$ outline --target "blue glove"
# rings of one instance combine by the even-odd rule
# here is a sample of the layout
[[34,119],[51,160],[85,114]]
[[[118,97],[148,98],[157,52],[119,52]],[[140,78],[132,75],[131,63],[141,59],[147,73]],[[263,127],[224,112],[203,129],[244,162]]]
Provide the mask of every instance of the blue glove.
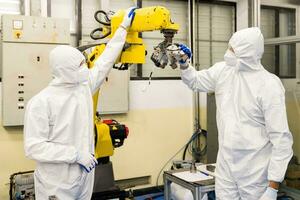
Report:
[[93,155],[88,152],[77,152],[77,156],[76,161],[87,173],[91,172],[94,167],[95,169],[95,167],[98,163],[96,159]]
[[190,49],[190,48],[183,44],[180,44],[179,46],[180,50],[181,50],[187,55],[189,59],[192,57],[192,53]]
[[132,8],[128,8],[125,13],[123,20],[120,26],[124,28],[125,29],[126,29],[130,27],[135,16],[135,10],[138,8],[134,7],[130,7]]
[[191,56],[192,58],[192,53],[190,49],[190,48],[183,44],[180,44],[179,46],[180,52],[181,50],[180,54],[180,58],[182,59],[179,59],[180,69],[183,70],[187,69],[189,67],[189,63]]
[[263,195],[259,200],[276,200],[277,198],[277,192],[279,191],[270,187],[269,186]]

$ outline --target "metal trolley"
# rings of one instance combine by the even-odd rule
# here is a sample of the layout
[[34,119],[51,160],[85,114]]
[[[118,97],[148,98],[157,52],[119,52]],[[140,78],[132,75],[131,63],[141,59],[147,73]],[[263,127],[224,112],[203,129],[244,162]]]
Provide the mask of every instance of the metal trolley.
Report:
[[173,175],[173,174],[178,172],[189,171],[186,169],[178,169],[180,170],[175,170],[165,171],[163,175],[164,183],[164,194],[165,200],[171,200],[171,184],[172,182],[177,184],[191,191],[195,200],[201,200],[206,193],[215,190],[215,178],[208,180],[201,181],[195,182],[189,182],[179,178]]

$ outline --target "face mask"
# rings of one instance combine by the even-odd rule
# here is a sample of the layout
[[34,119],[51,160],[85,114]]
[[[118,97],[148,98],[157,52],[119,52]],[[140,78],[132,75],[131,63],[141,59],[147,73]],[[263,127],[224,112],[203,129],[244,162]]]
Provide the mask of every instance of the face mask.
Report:
[[235,55],[232,51],[228,50],[227,50],[224,56],[224,59],[227,65],[232,66],[236,66],[237,62],[237,59]]
[[85,64],[81,66],[78,71],[78,83],[82,83],[83,82],[88,81],[89,74],[89,70],[86,64]]

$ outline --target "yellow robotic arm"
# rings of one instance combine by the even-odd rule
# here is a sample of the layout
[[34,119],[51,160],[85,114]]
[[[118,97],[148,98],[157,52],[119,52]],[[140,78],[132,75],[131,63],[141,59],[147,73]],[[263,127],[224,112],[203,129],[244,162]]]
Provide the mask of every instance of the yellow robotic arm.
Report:
[[[168,64],[168,58],[166,54],[166,48],[171,45],[175,32],[176,34],[180,26],[171,21],[170,12],[165,7],[155,6],[151,7],[140,8],[135,10],[135,16],[129,29],[124,47],[116,63],[121,63],[124,67],[118,69],[128,69],[128,64],[141,64],[145,63],[146,49],[142,39],[138,34],[142,32],[160,30],[163,34],[165,39],[154,48],[154,52],[151,57],[156,66],[163,68]],[[102,120],[96,112],[99,92],[96,92],[93,98],[94,103],[95,125],[96,139],[95,156],[97,159],[111,156],[113,153],[113,148],[118,146],[115,141],[121,140],[122,141],[127,137],[128,131],[125,125],[118,124],[117,122],[110,124]],[[92,31],[91,38],[98,40],[107,38],[111,38],[119,27],[123,19],[126,10],[121,10],[110,17],[105,11],[97,11],[95,14],[95,19],[104,26]],[[92,52],[86,55],[87,59],[87,64],[89,68],[93,67],[95,62],[105,49],[106,43],[102,43],[97,45],[91,45],[95,47]],[[90,45],[87,46],[79,47],[80,50],[84,50],[91,47]],[[100,13],[105,20],[99,18]]]
[[[140,8],[135,10],[135,16],[131,26],[128,30],[127,38],[126,39],[126,43],[120,57],[116,63],[129,64],[141,64],[145,63],[146,49],[142,39],[138,34],[142,32],[159,30],[164,34],[165,40],[161,44],[163,43],[165,48],[161,49],[164,52],[166,47],[172,44],[172,39],[174,35],[179,29],[179,25],[174,23],[171,21],[170,12],[164,7],[159,6],[155,6],[151,7]],[[111,17],[103,11],[99,11],[95,13],[95,19],[104,26],[99,28],[92,31],[91,36],[94,39],[98,39],[111,38],[121,23],[125,14],[125,10],[120,10]],[[92,53],[88,55],[88,64],[92,66],[94,62],[97,58],[103,51],[105,47],[105,44],[103,44],[95,47]],[[99,14],[103,14],[106,21],[104,22],[99,19]],[[100,32],[100,34],[96,35],[97,32]],[[155,64],[158,66],[156,61]]]

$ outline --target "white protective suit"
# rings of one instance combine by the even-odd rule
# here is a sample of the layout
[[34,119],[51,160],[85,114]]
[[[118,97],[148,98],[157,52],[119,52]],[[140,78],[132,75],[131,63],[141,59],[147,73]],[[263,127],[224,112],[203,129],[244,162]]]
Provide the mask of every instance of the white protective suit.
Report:
[[183,82],[195,91],[208,92],[214,92],[215,94],[217,109],[217,121],[219,149],[217,159],[216,176],[216,194],[218,200],[259,200],[267,188],[269,180],[277,182],[281,182],[284,178],[288,163],[293,154],[292,149],[293,140],[288,126],[286,113],[285,100],[285,90],[279,78],[265,70],[260,61],[264,51],[264,44],[263,37],[259,28],[248,28],[235,33],[230,40],[229,43],[235,53],[237,60],[225,58],[226,62],[220,62],[208,69],[197,71],[191,66],[185,70],[181,70]]
[[94,169],[88,174],[77,162],[79,152],[87,152],[94,154],[93,110],[92,95],[100,86],[111,69],[115,61],[120,54],[126,39],[127,32],[124,28],[119,28],[112,39],[108,43],[105,50],[95,63],[95,66],[90,70],[86,69],[86,65],[79,67],[85,57],[75,48],[68,46],[59,46],[52,50],[49,57],[54,79],[49,85],[29,101],[26,110],[25,119],[24,134],[25,152],[26,156],[36,161],[37,165],[34,175],[36,200],[46,200],[51,196],[55,196],[60,200],[87,200],[91,199],[93,189],[94,177]]

